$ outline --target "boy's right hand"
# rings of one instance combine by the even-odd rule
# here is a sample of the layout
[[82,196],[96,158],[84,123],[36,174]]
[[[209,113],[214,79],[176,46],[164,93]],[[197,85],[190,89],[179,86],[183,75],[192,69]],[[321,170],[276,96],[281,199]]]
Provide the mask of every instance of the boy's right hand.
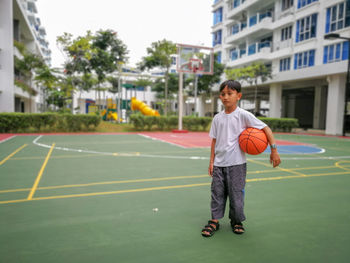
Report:
[[212,177],[213,171],[213,165],[214,167],[213,163],[210,163],[209,166],[208,170],[208,174]]

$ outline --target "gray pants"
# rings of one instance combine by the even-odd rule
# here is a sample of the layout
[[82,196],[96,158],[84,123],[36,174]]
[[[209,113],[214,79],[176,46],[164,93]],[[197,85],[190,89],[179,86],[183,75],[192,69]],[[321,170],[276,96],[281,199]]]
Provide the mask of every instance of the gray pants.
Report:
[[220,167],[214,166],[213,173],[211,188],[211,209],[212,219],[220,219],[224,217],[225,210],[227,197],[229,197],[230,208],[229,213],[229,217],[233,223],[236,222],[243,222],[245,219],[244,210],[244,190],[246,178],[246,163],[242,164],[228,167]]

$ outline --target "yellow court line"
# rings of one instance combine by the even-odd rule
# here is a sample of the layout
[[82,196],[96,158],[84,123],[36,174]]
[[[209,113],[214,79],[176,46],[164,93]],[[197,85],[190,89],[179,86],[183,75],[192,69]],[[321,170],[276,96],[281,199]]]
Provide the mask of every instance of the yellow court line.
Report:
[[[79,197],[85,197],[96,196],[107,195],[127,193],[141,192],[150,191],[160,190],[173,189],[188,188],[192,187],[207,186],[212,183],[201,183],[199,184],[178,185],[172,186],[167,186],[157,187],[145,188],[135,189],[101,192],[89,193],[83,194],[61,195],[55,196],[39,197],[33,198],[30,200],[26,199],[12,200],[4,201],[0,201],[0,204],[18,203],[23,202],[42,200],[59,199]],[[297,175],[283,176],[276,177],[262,178],[247,179],[247,182],[271,181],[276,180],[280,180],[297,178],[316,177],[334,175],[339,175],[350,174],[350,171],[346,172],[340,172],[332,173],[316,174],[301,176]]]
[[[54,186],[38,187],[37,190],[43,190],[60,189],[67,188],[86,187],[100,185],[122,184],[127,183],[151,182],[172,180],[185,179],[202,178],[209,177],[209,175],[195,175],[193,176],[189,176],[167,177],[160,178],[140,179],[129,180],[117,181],[110,181],[90,183],[65,185]],[[294,168],[289,170],[303,170],[324,169],[331,168],[335,169],[339,169],[341,167],[333,166],[320,166],[316,167]],[[21,192],[30,191],[32,188],[22,188],[19,189],[0,190],[0,194],[6,193]],[[273,173],[280,171],[277,169],[269,169],[271,170],[249,171],[248,170],[247,174],[256,174]],[[251,178],[247,180],[252,180]],[[277,178],[279,177],[274,177]]]
[[41,179],[43,173],[50,157],[53,150],[55,146],[55,143],[53,143],[50,149],[42,166],[37,177],[31,190],[27,198],[27,200],[32,200],[32,198],[36,190]]
[[339,164],[341,163],[345,163],[350,164],[350,161],[346,161],[342,160],[343,161],[339,161],[335,163],[335,165],[336,167],[341,169],[343,170],[350,171],[350,167],[348,166],[344,166]]
[[[283,171],[294,174],[301,176],[307,176],[307,175],[294,171],[293,170],[279,167],[274,168],[277,169],[281,171]],[[248,159],[248,161],[258,164],[268,167],[272,167],[271,166],[265,163],[258,161],[250,159]]]
[[27,146],[27,144],[25,144],[23,145],[16,150],[5,158],[0,162],[0,166],[3,164],[13,156]]

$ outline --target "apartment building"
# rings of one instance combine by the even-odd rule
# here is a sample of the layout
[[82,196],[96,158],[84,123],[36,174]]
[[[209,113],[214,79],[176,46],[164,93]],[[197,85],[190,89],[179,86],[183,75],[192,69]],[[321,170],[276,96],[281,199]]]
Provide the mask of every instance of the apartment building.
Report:
[[[305,128],[324,129],[326,134],[339,135],[343,134],[343,125],[349,133],[350,106],[345,114],[345,101],[349,107],[349,98],[345,99],[348,67],[349,45],[350,31],[350,0],[336,0],[215,0],[212,7],[213,15],[213,24],[212,29],[214,50],[219,55],[218,60],[230,68],[244,67],[254,62],[261,62],[271,69],[272,78],[263,83],[259,83],[257,90],[247,83],[243,83],[243,96],[250,102],[254,101],[254,111],[265,111],[269,117],[291,117],[298,118],[301,127]],[[330,33],[335,33],[346,39],[337,38],[330,40],[323,37]],[[262,103],[268,106],[262,110]]]
[[[42,57],[49,66],[51,62],[51,54],[46,37],[46,31],[37,15],[36,0],[1,0],[0,3],[0,89],[0,112],[40,112],[44,101],[42,89],[35,84],[33,80],[24,78],[15,73],[14,66],[14,56],[21,58],[22,56],[18,49],[14,45],[14,41],[20,42],[25,46],[27,50]],[[31,94],[27,91],[15,85],[15,79],[19,81],[24,82],[28,85],[33,92]]]

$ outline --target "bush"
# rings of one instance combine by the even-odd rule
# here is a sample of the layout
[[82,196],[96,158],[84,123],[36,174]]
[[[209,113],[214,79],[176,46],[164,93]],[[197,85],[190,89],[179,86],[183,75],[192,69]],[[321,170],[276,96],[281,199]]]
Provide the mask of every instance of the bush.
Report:
[[58,132],[77,131],[81,131],[94,130],[99,124],[101,120],[100,116],[92,115],[76,115],[68,114],[46,113],[37,113],[33,114],[23,113],[0,113],[0,133],[11,132],[36,132],[45,131]]
[[279,131],[284,132],[291,132],[293,128],[295,128],[299,127],[298,120],[299,119],[291,118],[275,118],[259,117],[259,119],[263,121],[265,123],[270,127],[272,131],[277,132]]
[[[178,116],[161,116],[157,117],[153,116],[144,116],[140,114],[134,114],[130,116],[130,121],[133,126],[138,130],[146,130],[144,129],[151,130],[170,130],[178,128]],[[183,116],[183,125],[184,129],[193,131],[197,131],[201,130],[203,131],[207,130],[212,119],[208,117]]]
[[[161,116],[157,117],[151,116],[145,116],[139,113],[140,114],[134,114],[130,116],[130,121],[133,126],[138,130],[170,130],[178,128],[178,116]],[[274,132],[278,131],[289,132],[294,128],[298,128],[298,120],[291,118],[273,118],[259,117],[259,119],[266,123]],[[183,116],[183,125],[184,129],[192,131],[206,131],[209,129],[212,119],[211,117],[209,117]]]

